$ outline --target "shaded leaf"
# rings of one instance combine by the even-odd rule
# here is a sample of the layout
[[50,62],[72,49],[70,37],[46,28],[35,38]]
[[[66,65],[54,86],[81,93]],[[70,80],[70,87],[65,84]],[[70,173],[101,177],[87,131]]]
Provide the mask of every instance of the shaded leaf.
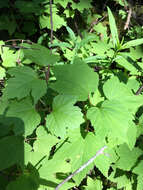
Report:
[[46,66],[55,64],[59,59],[59,57],[60,56],[51,54],[51,51],[47,48],[38,44],[33,43],[32,45],[28,44],[23,44],[21,45],[30,49],[22,49],[23,52],[25,57],[26,58],[32,61],[32,62],[37,64],[41,66]]
[[15,76],[14,78],[10,78],[4,92],[7,96],[7,98],[16,98],[21,99],[25,97],[30,95],[31,94],[34,99],[34,103],[36,103],[40,97],[42,97],[46,92],[47,86],[46,81],[39,79],[38,78],[37,74],[34,70],[29,67],[25,66],[21,67],[19,67],[13,68],[8,71],[9,74],[13,76],[13,75]]
[[79,100],[83,101],[86,100],[88,98],[88,94],[95,91],[97,89],[98,83],[98,77],[97,73],[96,73],[84,63],[80,62],[77,61],[77,62],[71,65],[69,65],[55,66],[53,70],[55,74],[57,80],[55,83],[51,85],[51,89],[52,88],[57,91],[61,94],[76,96],[78,101]]

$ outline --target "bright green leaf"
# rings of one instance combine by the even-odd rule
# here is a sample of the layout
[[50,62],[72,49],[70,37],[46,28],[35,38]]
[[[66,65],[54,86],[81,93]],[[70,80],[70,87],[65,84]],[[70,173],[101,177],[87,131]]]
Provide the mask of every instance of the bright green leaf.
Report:
[[102,138],[104,138],[109,135],[112,135],[112,137],[119,139],[122,143],[127,141],[127,133],[129,126],[129,120],[133,119],[133,117],[128,111],[124,104],[117,100],[111,100],[109,101],[104,101],[101,108],[99,108],[93,107],[88,110],[87,114],[87,118],[91,120],[92,125],[94,126],[95,132],[98,135]]
[[63,137],[66,135],[67,129],[74,129],[80,127],[80,124],[84,121],[82,117],[83,117],[81,112],[79,108],[75,106],[72,106],[76,103],[76,99],[74,97],[70,96],[59,95],[54,99],[53,106],[53,111],[49,114],[51,115],[47,115],[47,120],[46,124],[49,131],[57,136]]
[[128,42],[127,41],[124,45],[123,43],[122,49],[125,49],[136,46],[143,44],[143,38],[140,39],[132,40]]
[[0,80],[4,78],[6,76],[5,69],[1,67],[0,68]]
[[124,170],[129,171],[133,168],[132,167],[136,165],[137,160],[142,154],[142,150],[138,148],[134,148],[133,150],[130,150],[126,144],[124,144],[120,145],[117,149],[116,147],[116,151],[120,158],[116,163],[116,167],[121,169]]
[[87,179],[87,186],[83,186],[87,189],[85,190],[94,190],[92,189],[97,190],[101,190],[103,188],[102,181],[97,179],[93,179],[89,177]]
[[110,28],[113,40],[114,47],[118,45],[119,43],[118,33],[117,28],[115,21],[115,19],[109,7],[107,7],[108,11],[109,20]]
[[37,136],[36,140],[37,139],[34,143],[33,148],[34,148],[34,152],[36,151],[40,153],[41,155],[41,159],[42,157],[42,156],[49,155],[50,152],[52,147],[58,143],[59,139],[54,136],[53,136],[47,132],[45,128],[43,126],[39,126],[37,130],[36,131]]

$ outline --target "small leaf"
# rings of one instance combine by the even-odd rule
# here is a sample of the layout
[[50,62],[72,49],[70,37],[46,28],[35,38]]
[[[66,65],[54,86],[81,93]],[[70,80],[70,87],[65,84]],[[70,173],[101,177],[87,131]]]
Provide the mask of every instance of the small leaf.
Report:
[[49,155],[52,147],[60,140],[54,136],[50,134],[45,130],[43,126],[39,126],[36,131],[37,138],[36,138],[37,140],[35,141],[33,146],[34,152],[39,152],[41,156],[41,158],[46,155]]
[[87,189],[85,190],[94,190],[92,189],[97,190],[101,190],[103,188],[102,181],[98,179],[93,179],[89,177],[87,179],[87,186],[83,186]]
[[120,145],[119,148],[116,148],[116,151],[120,158],[116,163],[116,167],[121,169],[124,170],[129,171],[133,168],[132,167],[136,165],[138,159],[142,154],[142,150],[138,148],[134,148],[133,150],[130,150],[126,144],[122,144],[124,145]]
[[117,28],[115,21],[115,19],[109,7],[107,7],[108,11],[109,20],[110,28],[113,40],[114,47],[118,45],[119,43],[118,33]]
[[66,28],[69,34],[72,41],[75,42],[76,41],[76,37],[73,31],[70,27],[67,26]]
[[136,46],[143,44],[143,38],[140,39],[132,40],[124,44],[123,43],[122,49],[125,49]]
[[6,76],[6,72],[4,68],[0,67],[0,80],[4,78]]

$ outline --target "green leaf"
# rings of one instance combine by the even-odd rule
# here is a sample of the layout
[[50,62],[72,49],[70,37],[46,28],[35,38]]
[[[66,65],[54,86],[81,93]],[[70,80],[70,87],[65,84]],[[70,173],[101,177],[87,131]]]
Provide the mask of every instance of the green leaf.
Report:
[[117,28],[115,21],[115,19],[109,7],[107,7],[108,11],[109,20],[110,28],[113,40],[114,47],[116,47],[119,43],[118,33]]
[[72,0],[67,0],[69,1],[65,0],[55,0],[54,3],[56,4],[60,4],[60,6],[64,7],[64,10],[66,8],[68,3],[71,2],[72,4]]
[[132,40],[128,42],[126,42],[126,43],[122,45],[122,49],[125,49],[136,46],[143,44],[143,38],[140,39]]
[[135,167],[133,168],[132,172],[138,175],[142,176],[143,175],[142,171],[143,165],[143,160],[141,160],[137,163],[136,167],[134,164]]
[[4,78],[6,76],[6,72],[4,68],[0,67],[0,80]]
[[133,74],[137,74],[138,73],[137,70],[138,72],[138,67],[136,65],[138,64],[134,64],[134,62],[130,60],[128,56],[127,56],[122,53],[120,53],[120,55],[116,57],[115,62],[117,63],[128,71],[130,71],[132,75]]
[[68,129],[74,129],[80,127],[80,124],[84,122],[82,114],[79,108],[75,106],[72,106],[76,103],[76,99],[74,97],[70,96],[58,95],[60,96],[55,97],[53,104],[53,111],[49,114],[51,115],[47,115],[47,120],[46,125],[49,131],[57,136],[59,136],[63,138],[65,136]]
[[0,140],[0,156],[1,154],[0,163],[0,170],[2,170],[12,166],[15,164],[19,164],[23,165],[24,163],[24,146],[23,139],[21,137],[15,136],[9,136],[5,137],[1,139]]
[[93,179],[89,177],[87,179],[87,186],[83,186],[87,189],[85,190],[94,190],[92,189],[97,190],[101,190],[103,188],[102,181],[98,179]]
[[68,95],[76,96],[77,98],[77,100],[83,101],[87,99],[89,94],[92,92],[95,92],[98,86],[98,77],[97,73],[96,73],[84,63],[80,62],[77,61],[77,62],[71,65],[54,66],[53,71],[56,77],[57,81],[53,84],[52,83],[51,88],[57,91],[61,94]]
[[119,168],[123,170],[129,171],[133,168],[132,167],[136,165],[138,159],[142,154],[142,150],[138,148],[134,148],[133,150],[130,150],[126,144],[122,144],[124,145],[120,145],[117,149],[116,147],[116,153],[119,155],[120,159],[115,163],[117,164],[115,164],[117,168]]
[[[77,138],[72,142],[71,143],[67,142],[63,143],[58,150],[54,156],[52,160],[47,161],[40,170],[41,177],[45,178],[49,175],[51,176],[55,176],[55,173],[64,172],[73,172],[87,162],[90,158],[96,154],[96,152],[100,150],[105,144],[105,142],[101,139],[97,139],[95,135],[91,133],[90,133],[86,135],[85,139],[81,136]],[[108,170],[111,164],[109,158],[103,154],[99,156],[95,159],[94,163],[92,163],[81,172],[73,177],[77,185],[79,185],[81,181],[86,175],[94,166],[95,165],[106,175],[108,174]],[[69,160],[69,163],[67,163],[67,160]],[[51,177],[49,178],[53,179],[55,178]],[[71,169],[70,167],[71,164]]]
[[100,102],[102,102],[104,99],[104,97],[101,97],[101,95],[98,89],[97,91],[96,89],[95,93],[91,94],[89,94],[89,99],[91,104],[95,106]]
[[33,43],[32,45],[28,44],[23,44],[21,45],[30,49],[22,49],[23,52],[26,59],[30,59],[32,62],[37,64],[41,66],[46,66],[55,64],[59,59],[59,56],[51,54],[51,51],[47,48],[38,44]]
[[11,181],[8,185],[6,189],[7,190],[17,190],[15,189],[19,190],[17,189],[26,190],[37,190],[39,186],[39,175],[38,170],[36,170],[33,166],[29,164],[28,167],[27,169],[26,167],[26,170],[24,174],[19,177],[14,181]]
[[[5,111],[4,110],[5,116],[5,117],[9,117],[18,118],[22,120],[24,124],[24,129],[25,135],[30,135],[40,122],[40,118],[39,114],[35,111],[35,107],[34,107],[29,99],[23,99],[22,101],[18,102],[14,101],[8,105]],[[14,129],[15,134],[23,133],[23,129],[19,123],[18,124],[16,119]],[[5,112],[6,110],[6,114]]]
[[[127,133],[129,126],[129,120],[132,120],[133,118],[133,117],[128,111],[124,104],[117,100],[113,100],[107,101],[106,99],[102,105],[102,107],[100,108],[93,107],[88,110],[87,114],[87,118],[90,119],[93,126],[97,135],[101,137],[99,138],[104,138],[107,136],[112,136],[112,138],[114,138],[119,139],[120,143],[121,141],[122,143],[127,141]],[[118,145],[118,142],[117,143]]]
[[92,7],[91,2],[93,1],[89,0],[87,1],[83,0],[81,0],[77,2],[76,3],[72,1],[72,9],[76,9],[80,11],[81,12],[83,12],[85,8],[86,9],[90,9]]
[[4,92],[7,96],[7,98],[16,98],[21,99],[25,97],[30,95],[31,94],[34,100],[34,104],[35,103],[46,93],[47,86],[46,81],[38,79],[37,73],[31,68],[26,66],[22,66],[24,67],[19,67],[13,68],[8,71],[9,74],[13,76],[13,75],[16,77],[8,79],[7,85]]
[[66,28],[70,36],[70,38],[74,43],[77,39],[73,31],[70,27],[67,26]]
[[115,190],[123,188],[128,187],[128,186],[131,182],[127,175],[126,174],[123,170],[119,170],[117,167],[115,170],[113,166],[114,171],[113,169],[113,171],[109,177],[108,179],[113,182],[117,184],[117,188]]
[[16,52],[15,54],[13,50],[9,50],[6,46],[6,49],[4,46],[3,51],[3,53],[1,55],[2,61],[3,59],[2,65],[5,67],[15,67],[16,65],[17,59],[18,57]]
[[27,2],[23,0],[19,1],[15,1],[15,5],[14,3],[15,8],[17,8],[20,12],[24,14],[35,13],[39,13],[41,8],[39,4],[38,3],[30,2],[31,1]]
[[104,93],[107,98],[107,99],[112,100],[112,99],[116,99],[120,100],[122,97],[122,99],[126,96],[131,96],[133,95],[131,90],[126,87],[128,86],[123,83],[121,83],[117,77],[113,77],[110,79],[106,81],[103,87],[103,89]]
[[143,105],[143,96],[140,96],[142,95],[137,96],[134,94],[133,94],[132,90],[127,84],[121,83],[117,77],[114,77],[110,79],[104,84],[103,89],[105,96],[110,100],[117,100],[119,103],[119,101],[126,106],[126,109],[133,114],[135,114],[138,108],[142,105]]
[[38,139],[34,142],[33,149],[34,147],[34,152],[39,152],[41,154],[41,158],[46,155],[49,155],[52,147],[58,143],[59,139],[54,136],[53,136],[47,132],[45,128],[43,126],[39,126],[37,130],[36,131],[37,138],[35,139]]
[[[53,6],[52,10],[53,24],[53,30],[56,31],[56,30],[61,28],[62,26],[66,26],[66,23],[63,17],[59,15],[58,14],[59,11],[56,6]],[[40,17],[39,22],[42,29],[45,28],[51,29],[50,18],[50,13],[49,4],[46,11],[49,15],[44,15],[43,13]]]
[[137,178],[137,190],[142,190],[143,184],[143,175],[139,175]]

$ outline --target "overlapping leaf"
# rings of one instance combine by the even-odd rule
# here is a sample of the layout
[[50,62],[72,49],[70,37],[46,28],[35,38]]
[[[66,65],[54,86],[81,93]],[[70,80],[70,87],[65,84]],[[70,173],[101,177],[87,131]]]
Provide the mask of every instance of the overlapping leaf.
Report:
[[34,103],[36,103],[40,97],[42,97],[46,92],[47,86],[45,81],[38,78],[38,77],[35,71],[29,67],[23,66],[25,67],[18,67],[10,69],[8,73],[13,76],[15,76],[14,78],[10,78],[7,83],[7,85],[5,89],[5,92],[7,96],[7,98],[16,98],[21,99],[25,97],[30,95],[31,94],[34,100]]
[[135,148],[132,150],[129,149],[126,144],[123,144],[122,146],[121,144],[119,148],[116,148],[116,151],[120,158],[116,163],[116,167],[124,170],[129,171],[133,168],[132,167],[136,165],[137,160],[142,154],[142,150],[138,148]]
[[103,88],[105,96],[110,100],[115,100],[119,101],[124,104],[124,105],[128,111],[134,114],[141,105],[143,105],[143,96],[137,96],[134,94],[133,93],[131,88],[127,86],[129,85],[128,84],[120,83],[118,79],[119,78],[113,77],[104,84]]
[[25,58],[30,59],[32,62],[38,64],[36,65],[45,66],[52,65],[58,61],[59,60],[59,56],[51,54],[50,50],[47,48],[38,44],[34,43],[32,45],[30,44],[23,44],[21,45],[30,49],[23,49],[23,51]]
[[98,86],[98,77],[97,73],[96,73],[84,63],[80,62],[77,61],[77,62],[71,65],[69,65],[55,66],[53,70],[57,80],[54,84],[51,85],[52,88],[57,91],[61,94],[76,96],[78,101],[79,100],[83,101],[86,100],[88,97],[89,93],[94,92],[95,92]]
[[1,139],[0,140],[0,153],[1,157],[0,162],[0,170],[2,170],[12,166],[15,164],[22,164],[23,166],[24,162],[24,152],[23,139],[21,137],[15,136],[9,136],[5,137]]
[[72,106],[76,103],[76,99],[74,97],[70,96],[59,95],[54,99],[53,106],[53,111],[47,116],[47,120],[46,124],[49,131],[57,136],[63,137],[65,136],[68,129],[72,129],[79,128],[81,123],[84,121],[82,117],[83,117],[81,112],[79,108],[75,106]]
[[42,157],[42,156],[49,155],[50,152],[52,147],[60,140],[54,136],[50,134],[45,130],[43,126],[39,126],[37,130],[36,129],[37,139],[34,143],[34,152],[36,152],[36,151],[40,153],[41,155],[41,159]]
[[[14,127],[14,131],[16,134],[20,134],[24,132],[26,136],[27,135],[30,135],[37,126],[38,125],[39,125],[41,118],[40,120],[40,115],[36,112],[34,107],[29,99],[25,99],[21,101],[20,102],[14,101],[9,105],[8,106],[4,112],[5,113],[5,117],[11,117],[11,119],[13,118],[15,124]],[[20,125],[19,121],[18,123],[16,119],[17,118],[24,122],[24,126]]]
[[104,138],[109,135],[112,135],[113,138],[116,138],[120,140],[121,142],[122,143],[127,141],[127,132],[129,128],[129,121],[133,119],[133,117],[128,111],[124,104],[120,102],[117,100],[109,100],[111,101],[106,101],[103,103],[101,108],[99,108],[93,107],[88,110],[87,115],[88,119],[90,119],[93,126],[94,126],[95,132],[98,135],[102,138]]
[[[81,136],[74,140],[73,142],[69,143],[64,143],[57,152],[52,160],[46,161],[44,166],[40,169],[40,173],[43,178],[47,177],[47,168],[49,168],[49,169],[48,173],[52,176],[54,175],[51,173],[56,173],[65,171],[70,171],[70,167],[66,166],[71,164],[71,168],[72,172],[73,172],[88,161],[91,157],[95,155],[97,151],[98,151],[103,147],[105,142],[98,138],[96,138],[96,136],[91,133],[87,135],[85,139],[84,140]],[[94,163],[92,163],[81,172],[74,177],[74,179],[76,182],[78,185],[88,172],[89,170],[93,168],[94,164],[106,175],[107,175],[109,167],[110,167],[110,162],[109,158],[102,154],[103,155],[99,155],[95,160]],[[67,160],[69,160],[69,163],[67,163]],[[51,177],[49,178],[53,179],[55,178]],[[54,164],[57,163],[56,165]],[[63,169],[66,168],[65,170]]]

